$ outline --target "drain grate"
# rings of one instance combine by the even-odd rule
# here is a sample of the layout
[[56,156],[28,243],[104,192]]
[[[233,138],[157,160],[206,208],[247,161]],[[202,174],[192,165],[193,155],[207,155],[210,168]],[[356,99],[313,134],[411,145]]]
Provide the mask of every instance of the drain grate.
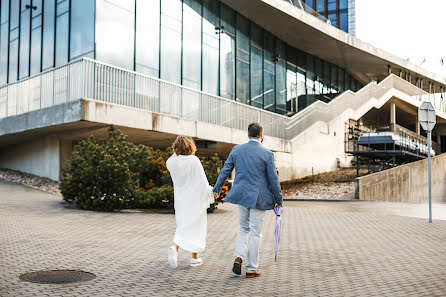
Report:
[[25,281],[36,283],[49,284],[64,284],[80,282],[89,281],[95,278],[96,276],[95,274],[87,272],[76,270],[49,270],[45,271],[40,271],[25,273],[19,276],[20,280]]

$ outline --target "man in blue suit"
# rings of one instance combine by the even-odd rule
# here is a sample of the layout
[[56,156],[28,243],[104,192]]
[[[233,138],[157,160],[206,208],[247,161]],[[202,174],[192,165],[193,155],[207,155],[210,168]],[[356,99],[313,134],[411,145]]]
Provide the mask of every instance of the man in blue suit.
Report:
[[219,195],[222,186],[234,168],[236,173],[234,183],[231,189],[225,198],[225,202],[229,202],[237,205],[240,227],[237,237],[233,272],[239,276],[241,273],[241,267],[247,253],[246,277],[257,277],[261,274],[258,269],[259,263],[259,249],[266,210],[272,210],[275,206],[281,207],[283,203],[282,195],[279,181],[275,166],[273,153],[261,145],[263,141],[263,127],[257,123],[251,123],[248,128],[248,132],[249,142],[234,147],[228,157],[213,189],[214,195]]

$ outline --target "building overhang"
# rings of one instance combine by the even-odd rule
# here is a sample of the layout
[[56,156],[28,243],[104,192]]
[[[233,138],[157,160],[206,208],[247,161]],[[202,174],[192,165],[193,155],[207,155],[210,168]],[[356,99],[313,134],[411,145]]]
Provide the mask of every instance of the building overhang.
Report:
[[429,91],[429,81],[435,84],[435,92],[440,92],[440,85],[446,90],[446,78],[440,76],[394,55],[373,46],[324,22],[286,1],[280,0],[221,0],[226,4],[292,46],[346,69],[364,85],[372,80],[379,81],[388,76],[388,64],[392,69],[393,73],[398,74],[400,70],[411,74],[412,84],[418,78],[423,80],[423,89]]

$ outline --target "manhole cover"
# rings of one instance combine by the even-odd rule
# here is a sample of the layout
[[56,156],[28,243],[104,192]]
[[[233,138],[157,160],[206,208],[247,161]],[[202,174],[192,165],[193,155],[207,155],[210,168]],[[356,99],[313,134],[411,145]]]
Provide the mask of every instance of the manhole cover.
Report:
[[19,276],[21,280],[35,283],[52,284],[63,284],[79,282],[89,281],[97,277],[92,273],[76,270],[49,270],[47,271],[40,271],[25,273]]

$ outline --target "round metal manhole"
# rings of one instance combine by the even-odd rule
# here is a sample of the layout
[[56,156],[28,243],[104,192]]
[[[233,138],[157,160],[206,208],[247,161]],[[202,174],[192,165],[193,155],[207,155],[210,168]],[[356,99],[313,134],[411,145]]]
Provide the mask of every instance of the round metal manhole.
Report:
[[65,284],[72,283],[89,281],[95,278],[96,276],[95,274],[87,272],[76,270],[49,270],[45,271],[40,271],[25,273],[19,276],[22,281],[26,281],[35,283],[50,284]]

